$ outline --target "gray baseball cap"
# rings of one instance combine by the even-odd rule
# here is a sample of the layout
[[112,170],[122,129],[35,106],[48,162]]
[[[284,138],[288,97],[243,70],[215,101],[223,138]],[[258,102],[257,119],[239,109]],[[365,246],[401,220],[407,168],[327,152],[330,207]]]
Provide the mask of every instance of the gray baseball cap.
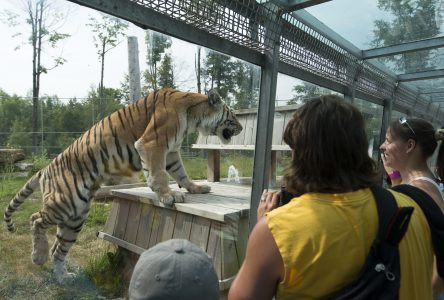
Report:
[[201,299],[208,300],[219,299],[219,289],[218,278],[213,266],[211,257],[200,248],[187,240],[183,239],[172,239],[160,243],[142,253],[134,269],[130,283],[129,290],[129,300],[147,299],[166,300],[196,300]]

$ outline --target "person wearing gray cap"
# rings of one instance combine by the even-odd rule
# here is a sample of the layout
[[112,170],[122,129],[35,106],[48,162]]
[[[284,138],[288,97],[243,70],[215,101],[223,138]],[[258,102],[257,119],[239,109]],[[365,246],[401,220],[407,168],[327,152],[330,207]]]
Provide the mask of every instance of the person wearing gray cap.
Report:
[[213,266],[212,260],[210,256],[197,246],[185,239],[172,239],[160,243],[142,253],[134,269],[131,279],[128,294],[130,300],[152,299],[161,300],[194,300],[198,299],[211,300],[215,300],[219,299],[219,289],[218,278]]

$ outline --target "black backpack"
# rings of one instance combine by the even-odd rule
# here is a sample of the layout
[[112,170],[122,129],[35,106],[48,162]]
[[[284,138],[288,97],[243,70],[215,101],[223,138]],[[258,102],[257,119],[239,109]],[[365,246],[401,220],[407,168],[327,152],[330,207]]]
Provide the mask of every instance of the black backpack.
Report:
[[[352,299],[398,299],[400,283],[400,267],[398,245],[407,230],[411,215],[413,211],[413,207],[404,207],[398,208],[395,200],[392,194],[380,187],[371,187],[372,191],[377,203],[379,223],[378,233],[364,264],[359,274],[358,278],[346,286],[334,295],[331,299],[339,300]],[[439,207],[427,193],[416,187],[404,184],[391,188],[395,191],[405,194],[415,201],[420,207],[427,219],[431,233],[432,240],[437,264],[437,270],[440,277],[444,279],[444,216]]]
[[414,207],[398,207],[392,194],[378,185],[371,188],[376,201],[379,221],[378,232],[363,266],[357,278],[336,293],[330,299],[340,300],[351,299],[398,299],[400,284],[400,261],[398,245],[407,230],[411,215],[413,211]]

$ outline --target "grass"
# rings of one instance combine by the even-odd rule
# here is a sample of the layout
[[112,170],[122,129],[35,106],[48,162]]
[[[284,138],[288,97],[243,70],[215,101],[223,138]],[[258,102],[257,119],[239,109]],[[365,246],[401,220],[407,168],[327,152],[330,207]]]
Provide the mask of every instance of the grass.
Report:
[[[8,233],[3,224],[0,233],[0,299],[103,299],[122,296],[124,292],[121,288],[108,288],[108,282],[116,282],[115,274],[104,272],[113,276],[103,276],[104,268],[96,269],[97,261],[104,261],[107,268],[112,269],[113,260],[110,260],[111,264],[105,261],[116,252],[115,246],[96,237],[96,232],[102,229],[112,204],[100,202],[93,203],[90,215],[76,242],[67,256],[67,265],[68,271],[77,273],[76,279],[69,285],[59,285],[55,280],[52,274],[52,264],[50,260],[42,266],[38,266],[32,263],[31,258],[32,245],[29,221],[30,215],[41,208],[41,192],[36,192],[29,197],[13,216],[17,229],[16,233]],[[3,210],[14,195],[24,184],[28,178],[16,178],[3,174],[0,180],[0,206]],[[48,238],[51,245],[55,238],[55,227],[48,230]],[[97,285],[94,279],[99,276],[101,285]]]
[[[119,271],[122,264],[122,258],[120,253],[114,245],[96,237],[97,231],[102,230],[112,205],[106,202],[93,202],[89,216],[75,243],[68,254],[66,262],[68,271],[77,273],[77,277],[71,284],[65,285],[57,284],[52,274],[52,262],[49,261],[42,266],[38,266],[32,263],[31,256],[32,246],[29,219],[32,214],[40,210],[42,203],[40,192],[34,192],[13,215],[17,230],[15,233],[9,233],[3,224],[0,233],[0,299],[46,299],[111,299],[125,296],[126,290]],[[5,166],[0,174],[0,206],[1,212],[29,178],[15,177],[14,168]],[[229,165],[234,165],[239,171],[239,177],[251,177],[253,170],[253,158],[250,151],[246,156],[242,153],[222,152],[221,157],[221,177],[226,177]],[[205,179],[207,175],[207,159],[202,157],[191,159],[185,159],[184,164],[188,174],[193,179]],[[34,167],[31,173],[36,171],[47,164],[48,160],[41,156],[33,158]],[[55,238],[56,228],[52,227],[48,232],[48,238],[51,245]],[[278,164],[278,174],[282,171],[282,166]]]

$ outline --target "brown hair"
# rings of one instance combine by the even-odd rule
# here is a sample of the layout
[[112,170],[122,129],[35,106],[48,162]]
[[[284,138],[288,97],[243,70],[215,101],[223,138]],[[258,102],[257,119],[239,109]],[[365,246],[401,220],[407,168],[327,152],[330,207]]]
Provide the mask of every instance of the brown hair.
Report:
[[314,98],[299,108],[294,114],[287,126],[283,135],[284,141],[292,148],[292,159],[284,177],[285,184],[290,191],[298,193],[313,192],[345,192],[367,187],[377,182],[378,174],[375,163],[368,155],[368,144],[363,117],[357,109],[340,97],[335,95],[327,95]]
[[[401,124],[400,120],[391,121],[389,128],[391,133],[395,139],[400,139],[404,141],[411,139],[415,140],[421,151],[424,160],[425,160],[432,156],[438,144],[436,136],[436,131],[432,124],[424,119],[416,118],[406,119],[407,124]],[[440,146],[436,163],[436,165],[438,168],[438,176],[444,181],[444,147]]]

